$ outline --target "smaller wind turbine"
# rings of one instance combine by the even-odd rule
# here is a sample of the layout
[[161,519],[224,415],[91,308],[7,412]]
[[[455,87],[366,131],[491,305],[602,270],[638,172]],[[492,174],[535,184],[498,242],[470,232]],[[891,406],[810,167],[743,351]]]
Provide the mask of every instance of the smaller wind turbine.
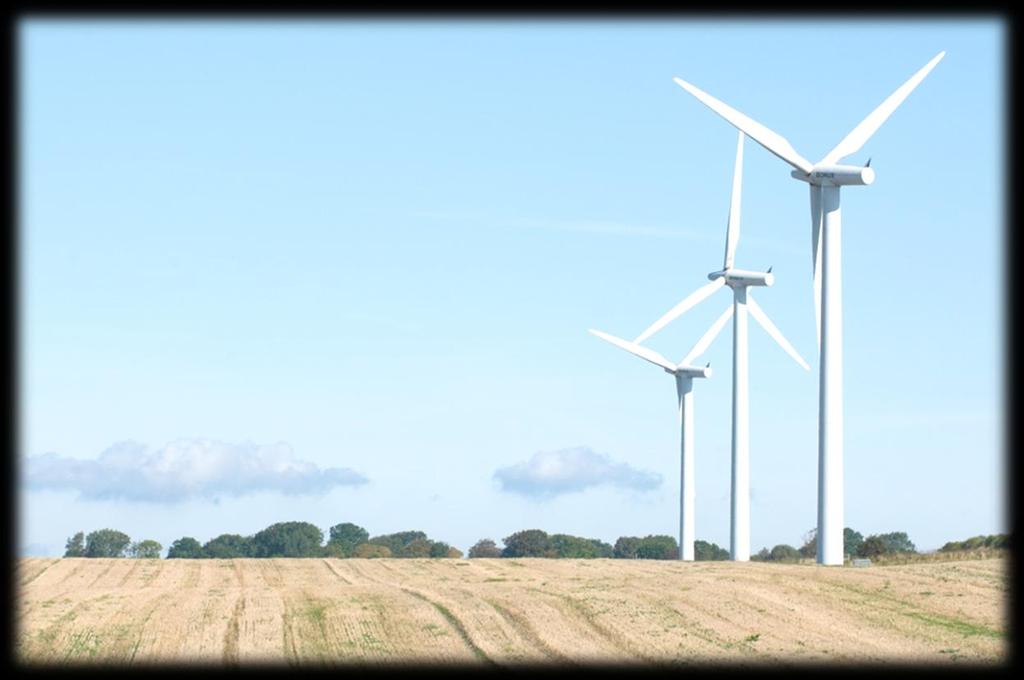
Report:
[[591,328],[590,333],[664,369],[668,373],[675,376],[678,400],[680,430],[681,466],[681,482],[679,560],[694,561],[695,522],[694,517],[695,500],[693,420],[693,379],[711,377],[710,363],[704,367],[694,366],[690,363],[704,352],[732,316],[733,310],[731,306],[721,315],[681,361],[676,365],[654,350]]
[[735,561],[748,561],[750,553],[749,469],[749,415],[748,340],[747,310],[781,348],[806,370],[810,368],[760,307],[747,289],[752,286],[771,286],[775,280],[770,268],[765,272],[751,271],[734,268],[733,263],[740,232],[740,205],[744,133],[740,131],[738,137],[723,269],[708,274],[710,282],[688,296],[651,325],[633,341],[639,345],[666,325],[726,285],[733,289],[734,299],[730,309],[734,310],[733,357],[732,451],[731,510],[731,530],[730,549],[731,559]]

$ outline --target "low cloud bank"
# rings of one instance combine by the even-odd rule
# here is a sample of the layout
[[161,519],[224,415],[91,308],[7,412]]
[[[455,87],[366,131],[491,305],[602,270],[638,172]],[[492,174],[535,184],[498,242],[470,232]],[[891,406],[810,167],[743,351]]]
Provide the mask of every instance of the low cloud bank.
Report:
[[119,500],[170,503],[196,498],[216,499],[223,496],[237,497],[259,492],[277,492],[289,495],[322,495],[337,487],[363,485],[369,480],[350,468],[320,468],[314,463],[298,459],[288,444],[258,445],[251,443],[233,444],[205,439],[176,440],[155,450],[133,441],[119,442],[102,452],[97,459],[77,459],[50,453],[28,457],[25,466],[25,483],[31,489],[78,491],[82,499],[103,500]]
[[625,463],[612,460],[609,456],[597,453],[587,447],[576,447],[556,451],[535,453],[529,460],[496,470],[494,476],[504,491],[535,498],[550,498],[562,494],[582,491],[595,486],[606,485],[638,491],[647,491],[657,488],[662,482],[662,475],[637,469]]

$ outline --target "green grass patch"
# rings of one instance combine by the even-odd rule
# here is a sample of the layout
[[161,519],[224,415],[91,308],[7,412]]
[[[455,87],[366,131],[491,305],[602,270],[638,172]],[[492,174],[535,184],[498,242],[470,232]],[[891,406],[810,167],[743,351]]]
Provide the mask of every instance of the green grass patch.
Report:
[[914,612],[904,613],[909,617],[921,621],[930,625],[941,627],[954,632],[959,633],[965,636],[971,636],[978,635],[987,637],[998,638],[1003,637],[1003,633],[985,626],[961,620]]

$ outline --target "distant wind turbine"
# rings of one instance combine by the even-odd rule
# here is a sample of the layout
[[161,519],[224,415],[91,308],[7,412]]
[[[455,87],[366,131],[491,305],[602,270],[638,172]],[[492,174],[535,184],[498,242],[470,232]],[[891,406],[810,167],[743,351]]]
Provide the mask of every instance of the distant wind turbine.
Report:
[[689,364],[704,352],[728,321],[733,312],[730,306],[678,364],[674,364],[660,354],[650,349],[600,331],[589,329],[590,333],[662,368],[675,377],[677,390],[679,414],[681,461],[679,560],[694,561],[695,523],[695,482],[693,426],[693,378],[708,378],[711,374],[710,364],[702,368]]
[[733,356],[731,523],[730,554],[733,561],[748,561],[750,554],[749,463],[749,438],[748,309],[753,317],[787,354],[805,369],[809,367],[760,307],[747,289],[752,286],[771,286],[775,280],[770,270],[764,273],[733,268],[733,264],[740,231],[740,205],[744,133],[740,132],[738,137],[723,269],[707,275],[712,282],[703,286],[683,300],[644,331],[633,342],[638,344],[643,342],[672,321],[726,285],[732,288],[734,297],[732,308],[734,313]]
[[813,164],[800,155],[785,138],[678,77],[673,80],[720,116],[775,155],[795,168],[790,176],[810,184],[814,300],[820,357],[819,366],[819,455],[817,560],[820,564],[839,565],[843,564],[843,443],[841,257],[840,187],[846,185],[870,185],[876,175],[870,167],[870,159],[864,167],[837,164],[841,159],[858,151],[945,55],[944,51],[938,54],[878,106],[835,147],[818,162]]

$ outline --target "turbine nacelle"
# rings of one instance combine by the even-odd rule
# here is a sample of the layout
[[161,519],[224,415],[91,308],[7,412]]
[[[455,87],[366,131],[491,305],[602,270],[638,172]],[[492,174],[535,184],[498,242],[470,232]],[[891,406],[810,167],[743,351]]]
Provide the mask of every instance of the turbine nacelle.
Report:
[[769,287],[773,285],[774,281],[774,276],[770,271],[762,272],[731,268],[709,273],[707,278],[712,281],[719,279],[724,279],[726,285],[733,287],[740,286],[744,287],[751,286],[762,286]]
[[868,166],[836,165],[817,164],[808,174],[800,170],[791,170],[791,176],[796,179],[807,182],[812,185],[827,186],[871,185],[875,178],[874,170]]
[[671,370],[667,368],[663,369],[668,373],[691,378],[707,378],[711,376],[712,372],[710,368],[710,363],[707,366],[703,367],[684,365],[679,366]]

